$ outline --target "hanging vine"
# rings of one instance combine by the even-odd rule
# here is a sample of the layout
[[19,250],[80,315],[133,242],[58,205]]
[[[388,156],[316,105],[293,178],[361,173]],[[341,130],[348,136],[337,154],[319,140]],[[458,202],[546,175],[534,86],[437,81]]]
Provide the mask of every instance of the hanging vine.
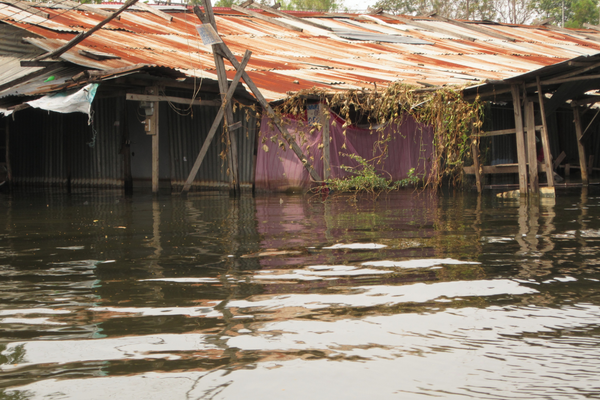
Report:
[[[398,130],[385,129],[392,123],[399,127],[407,116],[412,116],[418,123],[432,127],[434,133],[432,161],[428,172],[423,178],[423,185],[438,189],[444,181],[455,187],[462,183],[462,169],[466,162],[471,159],[471,142],[473,131],[481,128],[483,115],[483,103],[478,99],[472,102],[465,101],[461,95],[461,87],[447,87],[426,91],[413,86],[401,83],[393,83],[382,91],[352,90],[333,94],[324,90],[315,88],[291,94],[282,104],[274,109],[283,121],[292,116],[302,127],[307,102],[317,100],[325,103],[344,120],[342,130],[345,137],[347,127],[357,123],[366,121],[379,136],[375,144],[373,163],[381,163],[387,155],[389,141],[393,139],[392,135],[399,135]],[[321,127],[315,123],[310,129],[299,129],[301,144],[306,141],[306,135]]]

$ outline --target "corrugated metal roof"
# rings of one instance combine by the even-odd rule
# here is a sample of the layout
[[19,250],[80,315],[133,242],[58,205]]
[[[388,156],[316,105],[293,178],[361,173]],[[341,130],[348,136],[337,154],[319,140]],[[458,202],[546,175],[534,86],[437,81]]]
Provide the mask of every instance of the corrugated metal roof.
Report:
[[[352,14],[330,16],[320,13],[291,13],[297,17],[334,29],[330,31],[256,10],[262,14],[302,28],[302,32],[289,30],[229,9],[215,9],[217,26],[224,41],[236,56],[241,57],[246,49],[254,52],[246,70],[269,101],[286,98],[287,93],[315,86],[335,91],[356,88],[384,87],[397,79],[407,83],[426,82],[431,85],[466,84],[509,78],[577,57],[600,54],[600,33],[593,31],[574,31],[572,35],[554,31],[542,26],[532,26],[463,22],[511,37],[514,41],[504,40],[448,22],[427,18],[415,19],[415,26],[384,16],[364,16]],[[200,22],[191,10],[180,6],[159,7],[174,18],[169,22],[152,13],[134,8],[123,13],[120,20],[114,20],[74,48],[62,55],[61,59],[86,68],[106,70],[144,64],[150,64],[180,71],[187,75],[215,79],[215,68],[211,49],[201,43],[195,28]],[[9,6],[0,8],[0,21],[42,37],[27,40],[47,52],[59,47],[79,32],[88,30],[102,20],[102,16],[82,11],[59,9],[37,3],[31,5],[51,15],[46,19]],[[79,50],[112,54],[120,58],[107,60],[95,60],[80,54]],[[226,62],[229,78],[233,77],[235,70]],[[101,5],[102,9],[116,9],[119,4]],[[454,38],[448,31],[458,33]]]

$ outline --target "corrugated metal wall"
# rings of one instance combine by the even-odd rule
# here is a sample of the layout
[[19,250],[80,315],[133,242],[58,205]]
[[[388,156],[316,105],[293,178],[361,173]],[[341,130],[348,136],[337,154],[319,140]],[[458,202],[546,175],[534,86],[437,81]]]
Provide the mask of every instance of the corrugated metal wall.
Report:
[[[172,185],[176,187],[182,186],[187,178],[218,111],[218,107],[208,107],[194,106],[192,115],[183,116],[171,109],[168,114],[168,130],[171,143],[171,169]],[[257,120],[254,112],[249,108],[238,108],[234,113],[234,120],[242,120],[242,128],[234,132],[237,138],[238,150],[239,177],[241,186],[251,188],[254,178],[254,162],[255,140],[257,129]],[[222,159],[220,155],[225,149],[222,126],[220,126],[203,161],[193,185],[202,188],[213,188],[217,187],[228,188],[229,180],[227,173],[228,166],[226,159]]]
[[[88,125],[88,116],[80,113],[62,114],[34,109],[28,109],[15,113],[15,119],[9,121],[11,136],[10,149],[14,183],[21,185],[44,186],[67,186],[70,176],[70,184],[75,187],[122,187],[124,183],[122,144],[122,117],[125,107],[124,97],[105,99],[95,98],[93,105],[93,123]],[[184,183],[197,156],[218,111],[217,107],[194,106],[193,117],[180,115],[170,107],[166,112],[166,122],[161,119],[161,136],[167,134],[170,150],[161,160],[170,170],[171,183],[176,191]],[[237,131],[240,180],[242,187],[251,188],[254,180],[254,166],[255,138],[257,130],[255,112],[248,108],[237,108],[234,118],[242,121],[243,127]],[[222,141],[220,128],[211,145],[194,183],[195,187],[228,189],[227,163],[218,156],[226,148]],[[151,163],[150,155],[136,155],[136,159],[143,157],[141,161]]]
[[17,112],[10,122],[10,150],[14,184],[39,186],[50,185],[66,186],[70,177],[72,186],[87,187],[119,187],[123,186],[122,157],[119,151],[121,142],[119,126],[115,124],[117,117],[115,99],[96,99],[93,104],[93,122],[88,126],[88,116],[81,113],[62,114],[35,109],[29,109]]

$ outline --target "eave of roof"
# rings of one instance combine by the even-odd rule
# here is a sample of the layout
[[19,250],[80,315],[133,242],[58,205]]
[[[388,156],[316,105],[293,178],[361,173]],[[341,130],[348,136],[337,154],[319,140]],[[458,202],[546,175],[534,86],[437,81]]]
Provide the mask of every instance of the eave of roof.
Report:
[[[302,27],[302,32],[288,30],[229,9],[215,8],[217,26],[224,41],[239,58],[247,48],[253,53],[247,68],[248,73],[269,101],[286,98],[288,93],[315,86],[332,92],[356,88],[382,88],[395,81],[418,85],[420,81],[432,86],[477,84],[490,80],[509,79],[575,58],[593,56],[600,53],[600,33],[585,30],[585,36],[599,39],[587,39],[574,30],[572,35],[554,31],[542,26],[525,26],[464,21],[512,37],[514,41],[503,40],[460,26],[429,18],[418,18],[418,26],[403,23],[384,16],[364,16],[353,14],[333,16],[321,13],[296,12],[292,15],[338,30],[350,31],[351,36],[367,39],[388,36],[426,44],[392,43],[382,41],[345,39],[330,31],[302,23],[285,21]],[[202,44],[195,29],[199,22],[190,9],[180,6],[158,7],[174,18],[169,22],[152,13],[132,8],[59,58],[84,68],[109,70],[142,64],[160,67],[192,76],[216,79],[212,49]],[[50,51],[59,47],[79,33],[88,30],[103,20],[102,16],[82,11],[60,9],[33,2],[34,7],[49,14],[49,20],[8,6],[0,9],[0,21],[27,31],[36,37],[27,40],[42,50]],[[96,60],[81,54],[80,50],[113,54],[116,59]],[[471,41],[439,32],[438,28],[475,39]],[[118,8],[118,4],[97,6],[107,10]],[[229,77],[233,78],[234,68],[226,63]],[[285,20],[272,14],[274,19]]]

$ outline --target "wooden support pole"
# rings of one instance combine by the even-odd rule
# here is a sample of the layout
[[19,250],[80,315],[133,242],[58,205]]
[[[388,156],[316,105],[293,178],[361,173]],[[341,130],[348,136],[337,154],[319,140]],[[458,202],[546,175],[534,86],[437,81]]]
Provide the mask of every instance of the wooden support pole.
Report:
[[223,102],[223,104],[220,108],[196,160],[188,177],[184,185],[182,192],[186,192],[190,190],[191,185],[197,174],[201,164],[208,150],[208,148],[222,120],[225,113],[226,104],[233,98],[233,95],[246,66],[250,58],[251,52],[247,50],[243,59],[231,84]]
[[330,166],[330,141],[329,118],[329,111],[328,107],[324,103],[320,103],[319,106],[320,123],[322,127],[323,157],[323,179],[325,180],[329,179],[331,167]]
[[[225,125],[228,150],[228,163],[230,187],[230,192],[235,195],[240,193],[239,170],[238,161],[237,142],[236,137],[231,128],[234,124],[233,110],[231,100],[225,104]],[[218,82],[222,103],[224,101],[225,96],[229,89],[226,72],[225,64],[222,56],[219,51],[219,46],[215,44],[212,47],[215,64],[217,71]],[[207,13],[198,15],[203,24],[210,24],[217,33],[218,32],[210,0],[202,0],[203,6]]]
[[525,97],[524,106],[526,126],[527,142],[527,156],[528,162],[529,184],[531,193],[537,193],[539,190],[538,164],[537,159],[537,147],[535,129],[535,124],[534,103],[528,100],[526,95]]
[[[266,110],[268,115],[273,121],[276,126],[293,151],[302,163],[309,173],[312,179],[318,183],[321,179],[312,166],[307,157],[305,157],[300,147],[281,122],[280,118],[276,116],[274,111],[247,73],[242,68],[242,78],[254,95],[261,106]],[[237,71],[240,72],[240,64],[231,51],[223,42],[217,45],[224,58],[227,58]],[[209,19],[212,15],[212,6],[210,2],[205,2],[205,9]],[[199,7],[195,5],[194,12],[202,22],[203,20],[203,14]]]
[[10,137],[9,120],[10,119],[6,118],[5,133],[5,155],[7,178],[9,189],[12,185],[12,172],[10,154]]
[[516,135],[519,177],[519,189],[522,195],[527,194],[527,167],[524,135],[522,114],[521,109],[520,91],[518,83],[511,85],[516,131]]
[[539,76],[537,76],[536,79],[538,95],[540,107],[540,113],[542,125],[541,136],[542,145],[544,156],[544,162],[548,187],[554,187],[554,180],[552,155],[550,150],[548,130],[547,120],[545,110],[545,98],[542,89]]
[[80,34],[75,37],[67,43],[59,48],[49,53],[42,54],[31,61],[38,61],[43,60],[49,58],[57,58],[64,53],[84,40],[100,29],[105,25],[117,17],[128,8],[137,2],[139,0],[128,0],[125,4],[112,14],[104,20],[99,23],[88,31]]
[[588,175],[586,163],[586,159],[585,148],[580,140],[583,135],[582,131],[581,120],[581,113],[579,107],[573,107],[574,120],[576,132],[577,140],[577,145],[579,157],[582,183],[587,185],[588,181]]
[[[152,184],[152,194],[158,194],[159,190],[159,104],[158,100],[153,102],[151,102],[153,111],[151,115],[146,117],[146,128],[147,134],[151,136],[152,140],[152,174],[151,178]],[[151,95],[158,95],[159,90],[157,86],[155,86],[146,88],[146,94]]]
[[473,162],[474,171],[476,180],[476,184],[477,192],[480,193],[482,192],[482,182],[480,170],[479,151],[479,139],[475,137],[476,132],[476,128],[474,124],[472,124],[472,131],[473,137],[471,145]]

